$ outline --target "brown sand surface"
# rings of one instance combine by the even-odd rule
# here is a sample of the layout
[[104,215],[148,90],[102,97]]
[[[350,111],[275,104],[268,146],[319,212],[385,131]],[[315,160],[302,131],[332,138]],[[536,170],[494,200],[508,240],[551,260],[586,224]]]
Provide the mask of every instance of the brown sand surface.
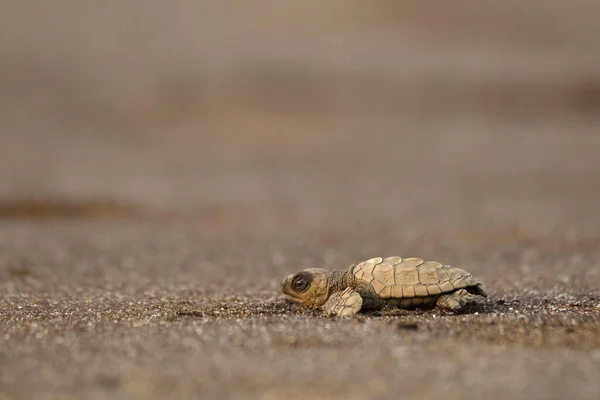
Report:
[[[245,2],[177,1],[64,2],[61,6],[13,0],[0,7],[0,399],[127,399],[131,398],[386,399],[600,399],[600,39],[600,6],[591,1],[494,1],[472,2],[418,1]],[[464,268],[482,280],[489,296],[458,315],[389,309],[348,319],[327,318],[286,301],[278,290],[283,276],[305,267],[346,268],[349,264],[380,255],[415,256]]]

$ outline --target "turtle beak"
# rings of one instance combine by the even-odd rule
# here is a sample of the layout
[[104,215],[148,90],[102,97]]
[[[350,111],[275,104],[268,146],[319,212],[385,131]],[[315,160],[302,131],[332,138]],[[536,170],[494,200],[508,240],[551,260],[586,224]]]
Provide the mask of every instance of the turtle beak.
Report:
[[288,279],[288,277],[285,277],[281,282],[280,284],[282,291],[285,286]]
[[290,289],[289,288],[289,284],[291,276],[286,276],[281,282],[280,284],[281,290],[286,297],[292,299],[293,299],[293,297],[286,288]]

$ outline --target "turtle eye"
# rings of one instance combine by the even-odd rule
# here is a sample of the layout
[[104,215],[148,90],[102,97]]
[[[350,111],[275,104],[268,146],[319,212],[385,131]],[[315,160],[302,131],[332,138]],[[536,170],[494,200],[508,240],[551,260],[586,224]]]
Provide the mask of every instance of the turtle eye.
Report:
[[301,293],[307,290],[310,286],[310,279],[304,275],[296,275],[293,279],[291,285],[292,289],[297,293]]

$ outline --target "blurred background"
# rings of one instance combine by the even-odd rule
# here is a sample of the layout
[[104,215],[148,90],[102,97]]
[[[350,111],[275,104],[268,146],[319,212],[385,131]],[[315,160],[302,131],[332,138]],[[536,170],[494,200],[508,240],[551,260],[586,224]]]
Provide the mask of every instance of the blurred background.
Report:
[[26,0],[0,1],[0,214],[3,218],[111,214],[128,215],[134,208],[175,218],[195,216],[205,228],[233,231],[324,229],[338,226],[346,232],[418,227],[429,230],[591,234],[599,231],[590,214],[600,202],[600,135],[600,3],[588,0],[468,1],[275,1],[253,2],[121,0],[100,2],[63,0],[59,4]]
[[[485,398],[598,399],[600,273],[600,0],[393,0],[211,1],[189,0],[0,0],[0,389],[11,398],[195,398],[199,392],[211,398],[372,398],[390,399],[389,392],[415,398],[464,398],[476,392]],[[299,269],[314,266],[337,269],[382,254],[437,260],[466,269],[482,281],[489,298],[472,314],[444,317],[434,313],[403,313],[338,321],[303,314],[279,298],[281,278]]]

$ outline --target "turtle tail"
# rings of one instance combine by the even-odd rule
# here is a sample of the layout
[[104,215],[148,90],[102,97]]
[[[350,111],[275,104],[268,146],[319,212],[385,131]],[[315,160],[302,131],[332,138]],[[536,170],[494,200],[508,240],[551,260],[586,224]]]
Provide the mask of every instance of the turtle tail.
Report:
[[488,297],[487,293],[481,288],[480,284],[476,284],[478,285],[466,287],[465,289],[470,293],[475,295],[479,295],[484,297]]

